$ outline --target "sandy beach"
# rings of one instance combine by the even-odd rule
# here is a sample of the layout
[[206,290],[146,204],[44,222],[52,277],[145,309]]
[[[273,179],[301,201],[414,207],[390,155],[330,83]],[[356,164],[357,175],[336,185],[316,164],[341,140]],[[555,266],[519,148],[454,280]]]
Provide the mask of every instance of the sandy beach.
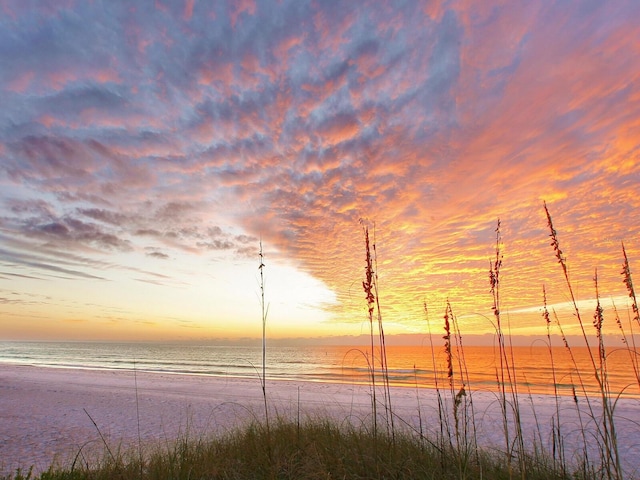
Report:
[[[61,465],[70,465],[74,458],[91,458],[105,449],[100,433],[111,449],[137,447],[139,437],[144,448],[170,446],[180,437],[199,438],[222,433],[262,416],[263,400],[259,379],[162,374],[127,371],[108,371],[60,369],[0,364],[0,473],[7,474],[19,467],[35,466],[35,471],[42,471],[55,462]],[[330,416],[341,421],[348,419],[355,424],[369,421],[371,408],[370,388],[364,385],[274,381],[267,383],[269,406],[279,414],[295,418]],[[437,402],[434,390],[405,388],[393,388],[391,405],[401,424],[407,424],[419,429],[420,421],[427,432],[437,426]],[[640,417],[640,400],[624,399],[616,406],[617,436],[624,466],[629,478],[638,478],[634,460],[640,453],[640,428],[636,422]],[[521,397],[521,414],[525,438],[549,444],[551,419],[555,412],[553,397],[542,395]],[[502,418],[495,394],[488,392],[473,393],[474,410],[480,443],[489,448],[502,449]],[[578,421],[572,398],[565,398],[561,406],[562,420],[566,427],[569,458],[580,458]]]
[[[259,380],[202,376],[160,374],[128,371],[102,371],[6,365],[0,365],[0,462],[2,473],[34,464],[36,472],[46,468],[54,461],[64,465],[69,464],[81,449],[88,454],[105,449],[94,421],[112,449],[138,447],[138,420],[143,445],[172,444],[180,437],[198,438],[225,431],[262,416],[263,398]],[[367,415],[370,405],[367,387],[318,383],[297,383],[278,381],[267,384],[270,406],[283,415],[298,414],[298,404],[303,415],[330,414],[342,417]]]

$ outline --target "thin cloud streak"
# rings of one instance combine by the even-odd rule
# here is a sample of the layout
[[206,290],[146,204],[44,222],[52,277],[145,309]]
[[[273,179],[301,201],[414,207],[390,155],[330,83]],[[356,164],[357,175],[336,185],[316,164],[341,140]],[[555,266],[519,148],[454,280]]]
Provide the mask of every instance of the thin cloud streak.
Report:
[[[316,279],[335,296],[335,303],[299,299],[322,314],[304,326],[309,335],[348,333],[363,321],[361,284],[363,248],[359,220],[375,226],[384,314],[397,333],[422,329],[422,303],[425,299],[438,310],[448,298],[461,315],[490,312],[487,273],[494,246],[496,220],[502,219],[505,258],[503,308],[525,313],[540,307],[544,283],[554,304],[566,301],[566,293],[550,247],[542,202],[547,200],[583,301],[593,297],[593,268],[599,267],[602,296],[615,297],[626,294],[620,276],[620,241],[625,240],[632,261],[640,256],[639,206],[640,71],[632,61],[640,51],[640,4],[631,0],[612,3],[532,2],[522,5],[505,2],[391,2],[349,3],[290,1],[197,2],[189,0],[140,5],[73,3],[27,6],[18,1],[3,2],[0,23],[0,186],[0,225],[4,275],[44,276],[45,270],[73,277],[144,283],[164,289],[237,274],[255,259],[260,238],[275,261],[286,263]],[[223,315],[240,318],[245,313],[225,305]],[[493,327],[478,320],[468,325],[484,333]],[[521,324],[524,330],[543,321],[532,317]],[[204,321],[185,313],[174,322]],[[152,314],[131,303],[139,318]],[[209,312],[215,326],[228,320]]]

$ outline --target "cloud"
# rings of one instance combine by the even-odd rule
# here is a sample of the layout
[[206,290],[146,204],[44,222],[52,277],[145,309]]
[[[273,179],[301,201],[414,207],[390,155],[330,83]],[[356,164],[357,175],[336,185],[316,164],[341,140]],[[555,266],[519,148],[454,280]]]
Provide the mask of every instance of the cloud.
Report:
[[86,111],[95,110],[99,110],[105,112],[113,111],[117,112],[129,107],[129,102],[123,94],[108,88],[100,86],[88,86],[84,85],[79,87],[74,87],[63,90],[52,95],[43,97],[38,100],[39,104],[37,106],[40,111],[51,114],[53,113],[58,114],[62,113],[68,118],[72,118]]
[[33,276],[29,275],[25,275],[12,272],[0,272],[0,275],[4,275],[8,277],[12,277],[37,280],[42,280],[42,278],[40,277]]
[[63,278],[95,280],[105,280],[105,278],[100,276],[90,274],[82,271],[65,268],[50,263],[42,257],[34,255],[25,254],[5,249],[0,249],[0,258],[3,262],[11,264],[17,264],[21,266],[64,275]]
[[118,226],[126,223],[129,221],[129,217],[127,215],[117,212],[96,208],[80,208],[76,210],[80,214],[98,221],[109,224]]
[[[502,218],[515,287],[508,298],[522,308],[540,303],[538,288],[529,287],[529,279],[550,282],[553,275],[538,266],[549,260],[541,201],[547,199],[574,246],[584,233],[589,245],[574,248],[577,272],[615,259],[618,239],[638,237],[640,226],[634,219],[640,201],[637,194],[640,74],[629,59],[637,56],[639,5],[631,1],[586,5],[579,2],[535,2],[523,5],[500,2],[431,4],[378,2],[358,6],[343,2],[159,2],[154,5],[84,4],[27,8],[18,2],[5,5],[8,12],[0,22],[0,90],[4,99],[0,120],[1,224],[4,234],[31,242],[32,252],[43,245],[81,255],[121,253],[171,261],[181,255],[254,256],[258,237],[338,293],[346,317],[355,318],[353,287],[360,283],[362,239],[358,219],[374,222],[389,304],[408,306],[407,320],[399,307],[389,307],[394,321],[412,323],[424,292],[460,303],[460,308],[479,310],[486,293],[486,268],[497,218]],[[604,282],[615,293],[614,275]]]
[[147,253],[147,256],[163,260],[169,259],[171,257],[170,256],[166,254],[159,251],[152,251]]
[[232,28],[235,28],[238,18],[241,14],[252,15],[256,14],[256,4],[254,0],[241,0],[234,3],[230,11],[230,20]]
[[69,216],[57,219],[39,218],[34,217],[23,220],[22,224],[18,226],[18,230],[27,237],[38,240],[47,244],[72,246],[75,244],[86,245],[108,250],[130,251],[132,248],[128,240],[120,238],[115,234],[104,230],[96,224],[84,222]]
[[185,20],[189,20],[192,18],[195,1],[196,0],[186,0],[185,5],[184,16]]

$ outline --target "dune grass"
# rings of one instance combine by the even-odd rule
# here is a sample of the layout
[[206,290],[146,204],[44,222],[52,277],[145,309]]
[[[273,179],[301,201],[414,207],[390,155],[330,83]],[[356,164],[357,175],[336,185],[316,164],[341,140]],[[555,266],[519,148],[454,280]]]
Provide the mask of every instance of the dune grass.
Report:
[[[301,425],[284,419],[278,419],[271,424],[268,433],[265,424],[254,423],[242,429],[222,436],[198,440],[180,439],[169,449],[159,449],[140,457],[135,451],[114,456],[107,454],[95,464],[71,469],[51,469],[35,477],[18,472],[12,480],[35,478],[42,480],[114,480],[123,479],[155,480],[176,479],[331,479],[335,478],[364,479],[392,478],[397,479],[460,479],[459,467],[453,452],[442,452],[410,432],[399,431],[392,437],[383,430],[374,435],[370,428],[339,424],[333,421],[310,420]],[[466,468],[464,478],[471,479],[489,478],[498,480],[510,478],[512,474],[501,457],[483,453],[481,464],[471,464]],[[532,458],[527,464],[527,479],[547,479],[578,478],[559,476],[551,465]]]

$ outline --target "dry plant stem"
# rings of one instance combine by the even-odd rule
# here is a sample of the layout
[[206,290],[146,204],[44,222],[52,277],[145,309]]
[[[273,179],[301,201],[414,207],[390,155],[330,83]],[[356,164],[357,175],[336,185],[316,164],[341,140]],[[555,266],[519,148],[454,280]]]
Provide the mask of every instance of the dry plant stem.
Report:
[[530,406],[536,428],[537,439],[534,438],[533,444],[534,452],[534,458],[539,458],[543,456],[546,452],[544,448],[544,443],[542,438],[542,434],[540,424],[537,413],[535,403],[533,399],[532,392],[528,382],[525,374],[523,374],[524,380],[527,387],[527,397],[529,401]]
[[629,263],[625,248],[622,242],[622,249],[624,261],[622,274],[624,278],[623,281],[627,289],[629,296],[632,300],[632,310],[634,315],[634,319],[640,326],[640,313],[639,309],[636,295],[634,287]]
[[[570,357],[573,368],[578,378],[579,385],[587,405],[590,417],[595,419],[595,414],[591,404],[591,400],[587,391],[579,368],[563,329],[556,311],[554,309],[553,314],[556,325],[558,327],[564,346]],[[572,394],[580,422],[585,462],[588,461],[587,447],[588,443],[580,409],[578,405],[578,399],[573,380],[573,375],[571,375],[571,382]],[[596,423],[598,430],[598,434],[600,434],[600,426]]]
[[[454,428],[454,433],[457,441],[459,431],[458,427],[457,412],[455,405],[455,390],[452,352],[451,341],[451,337],[450,314],[449,315],[450,305],[449,301],[448,299],[444,317],[444,325],[445,335],[443,336],[446,361],[447,377],[449,385],[450,394],[453,402]],[[453,437],[449,434],[449,442],[452,452],[454,449]]]
[[[460,381],[460,387],[456,386],[452,389],[453,409],[455,428],[457,455],[460,477],[464,478],[468,469],[471,454],[475,452],[475,459],[479,464],[479,458],[477,446],[477,439],[473,406],[471,399],[471,391],[467,390],[470,384],[468,370],[466,364],[459,325],[456,317],[449,302],[447,302],[447,309],[445,315],[445,329],[448,329],[447,334],[449,338],[449,347],[451,351],[451,336],[450,329],[453,328],[453,338]],[[473,434],[470,439],[469,427]],[[452,376],[454,383],[456,376]],[[452,365],[449,370],[453,372]]]
[[[550,232],[551,242],[558,262],[561,266],[567,287],[569,291],[576,317],[587,349],[601,397],[603,414],[601,429],[599,427],[599,433],[604,442],[605,454],[605,463],[612,468],[607,469],[608,478],[621,478],[622,473],[619,456],[615,443],[612,439],[612,435],[615,435],[615,426],[613,412],[613,407],[609,393],[609,387],[602,367],[606,361],[601,359],[597,364],[591,350],[586,332],[569,277],[566,259],[560,247],[556,231],[550,214],[545,201],[544,207]],[[598,330],[601,326],[602,320],[602,311],[596,313],[597,318],[594,323],[599,343],[601,342],[601,336]],[[596,295],[598,295],[597,286],[597,273],[596,276]],[[598,308],[601,309],[598,299]]]
[[552,459],[553,457],[554,467],[557,467],[556,458],[558,457],[559,466],[563,475],[566,475],[566,464],[564,444],[564,440],[561,429],[560,404],[556,374],[556,370],[551,339],[551,324],[550,315],[547,306],[547,300],[546,289],[543,284],[543,298],[544,304],[543,317],[546,323],[547,341],[551,365],[551,369],[556,413],[555,422],[552,426],[553,443]]
[[261,381],[263,392],[266,395],[266,390],[265,386],[266,380],[266,323],[265,300],[264,275],[263,272],[264,266],[264,259],[262,241],[260,241],[259,260],[260,284],[260,293],[262,330],[262,376]]
[[633,338],[633,331],[631,334],[631,347],[629,346],[629,342],[621,320],[619,314],[618,310],[614,302],[612,302],[615,316],[615,320],[621,332],[621,341],[627,346],[626,350],[629,355],[630,360],[636,379],[639,389],[640,387],[640,372],[638,362],[638,355],[634,339]]
[[[579,402],[572,377],[571,378],[572,396],[578,417],[581,432],[583,441],[583,455],[584,459],[582,464],[583,466],[583,477],[588,479],[587,470],[588,466],[590,463],[589,459],[589,455],[587,445],[586,428],[582,416],[582,412],[579,406]],[[588,409],[591,409],[590,404]],[[594,418],[591,413],[591,418]],[[588,402],[588,397],[586,397]]]
[[594,281],[596,296],[596,307],[594,315],[594,322],[593,322],[596,332],[596,336],[598,343],[599,374],[602,382],[604,392],[609,399],[610,395],[610,386],[608,381],[606,357],[606,353],[602,331],[602,327],[604,319],[603,309],[600,302],[598,279],[597,268],[594,275]]
[[425,439],[423,423],[421,408],[419,390],[417,368],[415,362],[413,366],[414,374],[414,378],[416,398],[417,411],[419,424],[419,437],[422,445]]
[[441,391],[439,387],[438,370],[435,354],[435,350],[426,301],[422,303],[423,305],[428,332],[429,340],[431,351],[433,373],[434,375],[434,386],[436,390],[439,423],[440,429],[440,436],[438,440],[442,452],[444,451],[445,427],[446,429],[446,438],[450,438],[451,434],[448,421],[444,413],[444,406]]
[[598,343],[598,353],[600,369],[599,373],[602,383],[602,388],[601,392],[602,396],[604,421],[603,420],[604,434],[603,438],[606,454],[606,463],[613,462],[616,464],[608,467],[613,467],[615,472],[622,472],[618,451],[617,440],[614,417],[614,404],[612,404],[610,384],[608,378],[607,363],[607,359],[602,332],[602,325],[604,321],[603,309],[600,303],[597,268],[594,277],[595,290],[597,303],[594,315],[594,325],[596,332]]
[[[594,372],[597,372],[597,366],[589,345],[589,343],[584,325],[569,277],[566,259],[560,247],[557,232],[554,227],[552,219],[546,204],[544,201],[544,208],[547,219],[547,224],[550,230],[551,245],[555,253],[558,262],[561,266],[566,284],[570,295],[574,311],[579,324],[582,335],[590,357]],[[600,379],[597,376],[596,380],[600,383]]]
[[[456,339],[455,332],[455,318],[449,301],[447,301],[447,309],[445,315],[445,329],[447,333],[447,351],[448,367],[451,392],[453,403],[453,410],[455,425],[456,442],[458,450],[461,451],[462,439],[465,437],[461,431],[460,424],[460,405],[465,394],[465,386],[461,377],[461,387],[458,389],[455,379],[453,364],[454,355],[453,354],[453,343]],[[455,356],[458,362],[458,367],[462,378],[462,368],[460,360],[459,354]],[[452,325],[454,330],[453,339],[451,333]]]
[[[262,368],[261,385],[263,396],[265,415],[265,423],[267,431],[267,435],[269,438],[269,415],[266,388],[266,325],[268,309],[265,303],[265,290],[264,273],[263,271],[265,267],[262,241],[260,239],[259,250],[259,261],[260,283],[260,297],[261,309],[262,331]],[[270,454],[270,445],[268,445],[269,451]]]
[[365,293],[368,309],[368,314],[370,329],[371,377],[372,401],[373,427],[374,439],[377,435],[377,409],[376,390],[375,367],[375,347],[373,322],[375,306],[375,297],[373,291],[374,286],[373,283],[373,263],[370,249],[369,232],[365,225],[364,229],[366,257],[365,279],[363,282],[363,288]]
[[[629,297],[631,298],[632,304],[633,319],[629,323],[631,345],[631,349],[627,349],[631,357],[631,360],[639,387],[640,387],[640,370],[638,360],[637,349],[635,341],[634,326],[634,321],[640,325],[640,313],[632,278],[631,271],[624,243],[622,243],[621,246],[624,260],[621,274],[623,275],[623,281],[627,289]],[[616,309],[616,321],[620,328],[623,334],[623,342],[628,345],[629,344]]]
[[385,405],[385,409],[387,420],[387,428],[389,434],[389,427],[392,439],[393,441],[395,438],[394,420],[391,402],[391,394],[389,378],[386,345],[379,298],[379,285],[378,270],[377,253],[375,237],[375,223],[374,225],[374,236],[372,245],[373,249],[373,261],[375,267],[373,281],[373,287],[376,306],[376,310],[379,334],[380,356],[381,367],[384,390]]
[[[513,347],[510,322],[509,316],[507,314],[507,327],[509,343],[509,357],[511,364],[507,363],[507,369],[509,381],[511,386],[510,390],[513,402],[512,409],[514,420],[514,425],[516,433],[516,439],[520,452],[520,466],[522,470],[526,470],[526,455],[520,411],[520,405],[517,376],[517,371],[515,363],[515,356],[513,351]],[[523,479],[525,475],[523,474]]]
[[479,461],[479,455],[477,435],[477,429],[475,415],[475,410],[473,402],[473,395],[471,389],[471,384],[469,372],[465,357],[460,327],[456,317],[452,314],[453,323],[457,346],[460,372],[463,385],[460,393],[466,398],[465,403],[465,415],[465,438],[468,438],[468,424],[470,420],[470,424],[472,436],[470,445],[474,452],[476,461]]
[[[524,442],[519,414],[517,393],[512,376],[502,325],[500,306],[500,274],[503,258],[501,247],[501,223],[498,218],[496,230],[496,237],[495,258],[490,264],[489,278],[493,303],[492,308],[495,320],[495,327],[498,340],[500,369],[497,375],[503,421],[508,467],[511,472],[511,464],[512,450],[516,444],[519,450],[520,471],[525,472],[523,461],[525,457]],[[510,432],[508,418],[507,397],[510,393],[515,430],[513,440],[510,439]]]
[[140,468],[142,468],[142,448],[141,443],[140,422],[139,399],[138,390],[137,375],[136,362],[134,358],[134,380],[135,388],[136,410],[137,425],[138,445],[138,454],[140,462]]
[[83,410],[90,420],[96,429],[106,449],[114,463],[117,463],[115,457],[98,426],[94,419],[91,416],[85,408],[83,408]]
[[[506,391],[504,373],[505,365],[503,353],[504,347],[504,342],[502,334],[499,304],[499,291],[498,287],[499,283],[500,268],[502,263],[502,256],[500,252],[499,244],[500,240],[499,235],[499,229],[500,225],[498,220],[498,226],[496,230],[496,243],[495,260],[490,263],[490,270],[489,274],[491,290],[493,301],[492,310],[494,314],[496,332],[498,339],[500,369],[496,371],[496,375],[500,396],[500,402],[502,413],[503,427],[507,454],[510,459],[510,440],[507,418]],[[510,467],[510,460],[509,461],[509,469]]]

